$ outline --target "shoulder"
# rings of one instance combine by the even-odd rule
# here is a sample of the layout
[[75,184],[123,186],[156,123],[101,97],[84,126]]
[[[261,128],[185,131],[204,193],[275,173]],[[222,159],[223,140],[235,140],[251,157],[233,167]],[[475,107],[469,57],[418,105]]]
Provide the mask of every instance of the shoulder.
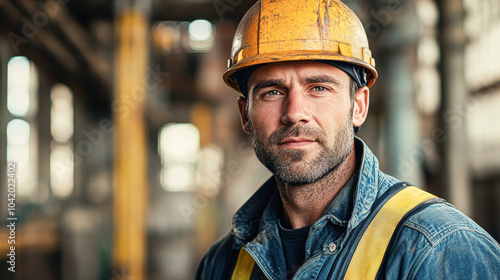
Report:
[[500,279],[500,246],[486,231],[464,214],[448,203],[438,203],[430,206],[415,214],[406,221],[390,257],[394,263],[398,263],[400,267],[405,267],[398,272],[398,278],[405,279],[425,279],[429,278],[438,279],[476,279],[480,277],[487,279]]
[[422,234],[432,246],[435,246],[449,237],[454,238],[460,238],[457,236],[449,236],[459,231],[470,232],[474,237],[487,239],[496,244],[495,240],[470,218],[450,204],[448,203],[439,203],[430,206],[415,214],[406,221],[405,226],[410,228]]
[[234,259],[232,255],[239,250],[235,248],[234,235],[231,233],[229,233],[221,239],[212,245],[205,254],[199,264],[196,273],[195,279],[199,280],[218,279],[222,279],[223,275],[224,275],[226,266],[231,264]]

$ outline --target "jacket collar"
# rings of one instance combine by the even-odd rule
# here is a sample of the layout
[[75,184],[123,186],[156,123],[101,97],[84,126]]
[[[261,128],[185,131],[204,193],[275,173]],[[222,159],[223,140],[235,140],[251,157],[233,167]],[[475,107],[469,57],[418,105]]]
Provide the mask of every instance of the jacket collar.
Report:
[[367,217],[374,202],[379,195],[380,187],[379,182],[381,174],[379,167],[379,162],[373,153],[363,141],[359,138],[355,136],[355,142],[357,149],[362,156],[361,164],[359,168],[359,172],[356,190],[355,192],[354,205],[352,215],[348,223],[348,230],[349,230],[355,227],[363,220]]
[[[244,242],[250,241],[256,236],[258,232],[264,229],[268,223],[277,219],[281,204],[274,175],[264,183],[255,193],[236,213],[233,218],[233,226],[232,231],[235,237]],[[372,152],[360,138],[355,137],[355,144],[356,150],[361,156],[361,163],[359,169],[359,173],[355,187],[356,185],[353,212],[347,224],[348,230],[357,226],[369,213],[371,207],[375,200],[379,195],[379,166],[378,161]],[[330,205],[326,210],[325,215],[336,216],[329,210],[336,209]]]

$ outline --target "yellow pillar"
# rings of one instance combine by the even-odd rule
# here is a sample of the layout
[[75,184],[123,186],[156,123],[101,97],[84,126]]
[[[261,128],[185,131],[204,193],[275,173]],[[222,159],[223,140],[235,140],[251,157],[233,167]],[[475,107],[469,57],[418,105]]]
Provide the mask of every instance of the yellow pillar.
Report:
[[123,9],[116,14],[116,35],[114,101],[112,109],[115,126],[114,151],[114,193],[113,197],[114,223],[113,264],[114,272],[128,279],[140,280],[145,278],[146,240],[146,210],[148,182],[147,183],[146,140],[144,109],[146,94],[145,82],[147,70],[148,44],[148,21],[144,12],[137,9]]
[[[216,240],[216,226],[214,222],[216,213],[216,209],[211,194],[207,193],[206,184],[206,174],[202,174],[202,178],[201,187],[197,188],[195,195],[198,199],[207,203],[203,210],[196,212],[195,218],[196,224],[197,248],[201,248],[199,254],[204,253],[206,249]],[[207,104],[199,102],[195,104],[191,107],[191,122],[199,129],[200,135],[200,145],[202,149],[207,147],[212,141],[212,108]]]

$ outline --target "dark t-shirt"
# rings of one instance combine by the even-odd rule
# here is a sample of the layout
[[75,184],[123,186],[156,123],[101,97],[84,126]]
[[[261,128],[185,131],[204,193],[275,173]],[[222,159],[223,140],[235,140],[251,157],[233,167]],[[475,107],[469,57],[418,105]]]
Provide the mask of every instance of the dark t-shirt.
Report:
[[[305,260],[305,252],[306,248],[305,244],[308,237],[310,225],[299,229],[288,229],[283,227],[280,219],[278,226],[287,268],[287,279],[292,279],[295,274]],[[339,224],[337,236],[339,235],[344,231],[351,214],[354,202],[354,197],[357,179],[359,175],[357,170],[345,186],[340,191],[326,210],[326,212],[330,212],[335,213],[337,218],[345,225],[341,226]]]
[[308,236],[309,232],[310,225],[299,229],[287,229],[282,226],[280,220],[279,227],[279,233],[281,238],[283,250],[284,252],[287,270],[287,279],[292,279],[295,273],[298,269],[304,262],[305,258],[305,243]]

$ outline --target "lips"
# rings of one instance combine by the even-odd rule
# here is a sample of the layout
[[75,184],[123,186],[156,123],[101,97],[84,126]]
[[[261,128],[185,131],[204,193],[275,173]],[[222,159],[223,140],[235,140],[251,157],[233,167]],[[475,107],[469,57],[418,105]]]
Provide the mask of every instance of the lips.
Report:
[[299,137],[290,137],[292,138],[288,138],[281,140],[278,144],[278,145],[289,148],[299,148],[307,146],[312,144],[316,142],[316,140],[314,139]]

